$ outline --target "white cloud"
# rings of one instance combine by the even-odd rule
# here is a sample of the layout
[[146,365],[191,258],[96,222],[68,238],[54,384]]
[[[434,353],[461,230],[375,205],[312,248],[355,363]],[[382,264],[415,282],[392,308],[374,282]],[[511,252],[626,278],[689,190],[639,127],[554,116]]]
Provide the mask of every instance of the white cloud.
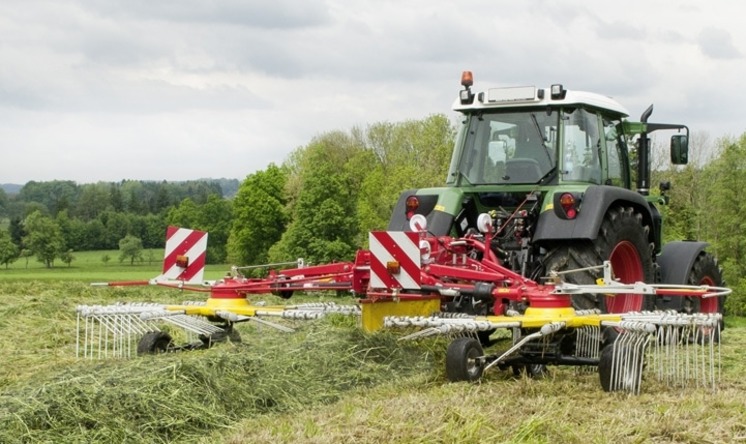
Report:
[[242,177],[273,162],[281,163],[289,152],[327,130],[345,130],[375,122],[422,118],[437,111],[449,115],[462,69],[474,70],[477,89],[500,85],[564,83],[568,88],[596,91],[616,97],[637,117],[651,102],[656,104],[655,120],[687,123],[693,130],[708,132],[714,137],[746,131],[740,105],[746,98],[740,75],[746,68],[743,56],[746,32],[740,21],[746,7],[739,2],[713,0],[706,5],[691,0],[679,2],[673,9],[668,2],[633,0],[617,7],[587,0],[502,2],[479,0],[468,2],[325,0],[259,2],[242,0],[211,2],[185,0],[108,2],[101,0],[55,1],[0,2],[0,157],[0,182],[24,183],[29,180],[70,179],[83,182],[126,179],[190,179],[202,177]]
[[734,59],[743,57],[739,50],[733,45],[731,35],[726,31],[722,29],[708,27],[702,30],[698,38],[698,42],[700,49],[704,55],[716,59]]

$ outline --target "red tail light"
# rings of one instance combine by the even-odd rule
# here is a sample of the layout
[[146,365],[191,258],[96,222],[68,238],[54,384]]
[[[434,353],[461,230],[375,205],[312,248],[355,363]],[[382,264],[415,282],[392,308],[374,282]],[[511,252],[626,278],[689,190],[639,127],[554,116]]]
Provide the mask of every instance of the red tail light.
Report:
[[577,215],[577,203],[574,195],[570,193],[565,193],[560,196],[559,202],[564,212],[568,219],[574,219]]
[[409,196],[406,200],[406,215],[407,219],[411,219],[411,218],[415,213],[418,208],[420,203],[418,198],[415,196]]

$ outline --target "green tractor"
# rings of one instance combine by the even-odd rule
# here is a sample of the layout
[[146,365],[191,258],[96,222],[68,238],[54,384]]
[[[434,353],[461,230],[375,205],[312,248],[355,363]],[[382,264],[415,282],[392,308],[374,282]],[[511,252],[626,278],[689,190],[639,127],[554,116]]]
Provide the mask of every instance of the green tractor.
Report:
[[[505,266],[537,282],[553,272],[559,272],[565,281],[580,284],[595,284],[602,274],[601,264],[610,260],[615,278],[624,283],[638,282],[722,286],[722,274],[714,257],[705,251],[707,243],[694,241],[662,242],[662,217],[657,205],[665,204],[667,184],[661,184],[661,195],[650,196],[650,133],[660,130],[672,131],[670,155],[672,164],[687,164],[689,131],[685,125],[649,123],[652,105],[642,114],[640,122],[629,121],[626,109],[613,99],[599,94],[568,90],[558,83],[548,88],[525,87],[495,88],[482,92],[472,92],[473,78],[467,70],[462,77],[462,88],[453,108],[464,115],[444,187],[407,190],[399,197],[387,230],[409,231],[409,221],[416,213],[427,217],[427,230],[434,236],[479,236],[477,219],[481,213],[491,213],[494,230],[491,247]],[[723,313],[723,298],[658,297],[636,294],[601,296],[588,294],[574,297],[573,303],[577,309],[598,309],[607,314],[662,309],[688,313]],[[450,309],[487,315],[490,307],[478,308],[476,303]],[[633,162],[627,142],[636,139],[637,160]],[[633,166],[636,162],[636,191],[632,188]]]

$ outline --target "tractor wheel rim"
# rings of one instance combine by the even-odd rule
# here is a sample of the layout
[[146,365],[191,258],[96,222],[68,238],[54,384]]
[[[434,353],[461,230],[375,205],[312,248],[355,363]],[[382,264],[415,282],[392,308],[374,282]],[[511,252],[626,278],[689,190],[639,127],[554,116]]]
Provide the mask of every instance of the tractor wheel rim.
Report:
[[[611,253],[609,258],[615,278],[620,280],[621,283],[632,283],[644,281],[644,275],[641,256],[634,245],[628,241],[622,241],[615,246]],[[643,307],[644,294],[619,294],[618,295],[606,297],[606,308],[608,313],[622,313],[632,311],[641,311]]]
[[[719,313],[718,304],[718,297],[711,297],[709,298],[700,298],[700,313]],[[705,276],[700,280],[699,285],[715,286],[716,285],[711,276]]]

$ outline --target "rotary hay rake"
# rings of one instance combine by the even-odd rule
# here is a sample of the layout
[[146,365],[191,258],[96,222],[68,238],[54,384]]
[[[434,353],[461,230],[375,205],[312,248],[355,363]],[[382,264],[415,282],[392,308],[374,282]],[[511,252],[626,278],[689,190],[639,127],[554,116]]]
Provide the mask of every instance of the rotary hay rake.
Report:
[[[78,356],[86,358],[119,358],[142,354],[206,348],[223,340],[241,341],[233,325],[242,322],[251,322],[285,331],[294,330],[270,319],[316,319],[332,313],[359,317],[363,330],[405,329],[404,341],[442,334],[453,338],[446,352],[446,375],[450,381],[478,381],[485,371],[495,368],[536,376],[543,374],[549,365],[570,365],[582,370],[598,369],[603,390],[639,394],[644,372],[670,386],[695,386],[715,389],[720,373],[719,346],[723,315],[716,313],[679,313],[667,311],[601,313],[597,310],[577,310],[572,307],[572,295],[592,294],[607,298],[635,298],[644,295],[697,298],[721,298],[730,293],[728,288],[617,282],[609,263],[596,267],[603,276],[594,286],[565,283],[559,273],[548,277],[542,284],[502,267],[490,248],[490,230],[460,238],[428,236],[424,220],[414,219],[412,232],[370,232],[370,250],[358,251],[355,261],[320,265],[271,270],[266,278],[246,278],[235,266],[225,278],[211,283],[201,281],[206,233],[169,227],[169,240],[175,236],[192,241],[167,244],[164,274],[146,283],[210,294],[206,301],[178,304],[128,303],[78,307]],[[265,305],[250,302],[250,295],[272,293],[286,299],[295,292],[330,291],[350,292],[359,298],[357,304],[316,303],[285,305]],[[489,353],[490,335],[499,329],[507,329],[512,334],[512,346],[507,350]],[[171,335],[160,328],[165,324],[184,332],[188,342],[177,347]],[[141,285],[145,282],[119,282],[104,285]],[[204,244],[193,240],[199,235],[205,237]]]

